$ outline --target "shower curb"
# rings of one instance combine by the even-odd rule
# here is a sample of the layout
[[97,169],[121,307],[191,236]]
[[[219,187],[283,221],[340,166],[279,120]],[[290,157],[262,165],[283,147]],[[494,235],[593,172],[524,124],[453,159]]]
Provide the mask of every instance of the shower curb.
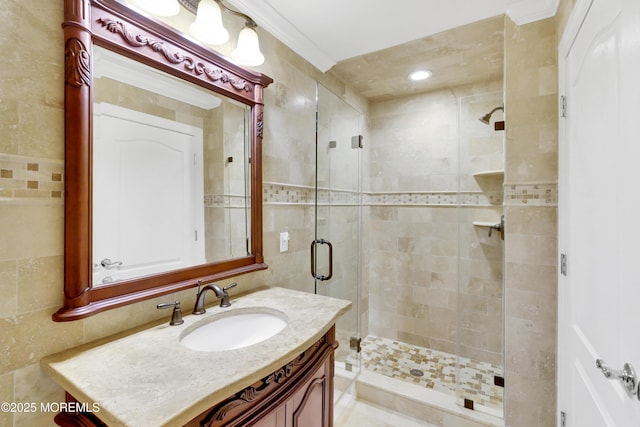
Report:
[[491,415],[463,408],[456,404],[455,397],[439,392],[384,376],[380,374],[364,370],[358,375],[355,384],[357,398],[418,419],[444,427],[504,427],[504,420]]

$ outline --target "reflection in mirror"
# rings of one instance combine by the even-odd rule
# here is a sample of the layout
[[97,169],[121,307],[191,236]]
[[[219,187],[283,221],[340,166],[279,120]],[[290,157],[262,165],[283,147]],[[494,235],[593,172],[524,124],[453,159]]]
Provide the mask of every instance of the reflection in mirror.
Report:
[[249,162],[251,107],[99,47],[94,45],[93,142],[93,240],[92,245],[93,287],[197,265],[247,256],[250,248],[250,167]]

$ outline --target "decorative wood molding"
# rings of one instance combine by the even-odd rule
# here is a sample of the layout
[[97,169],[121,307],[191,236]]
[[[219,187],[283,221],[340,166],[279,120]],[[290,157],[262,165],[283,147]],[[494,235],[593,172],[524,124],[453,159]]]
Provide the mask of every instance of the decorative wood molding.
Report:
[[70,38],[67,42],[65,48],[65,82],[74,87],[78,88],[84,85],[91,87],[91,60],[89,52],[83,43],[78,38]]
[[236,89],[248,92],[253,92],[253,87],[246,80],[233,76],[217,67],[212,67],[200,61],[176,51],[170,50],[164,42],[152,39],[141,34],[135,35],[127,30],[126,25],[122,22],[107,18],[100,18],[96,21],[111,32],[120,35],[129,45],[136,48],[149,47],[155,52],[160,53],[168,61],[173,64],[179,64],[184,63],[185,69],[198,75],[204,75],[214,82],[220,81],[224,83],[228,83]]
[[263,117],[263,112],[260,112],[258,115],[256,130],[256,135],[261,138],[263,137],[263,130],[264,126]]
[[246,388],[220,404],[214,407],[205,421],[204,426],[211,427],[211,420],[222,421],[232,409],[254,401],[271,392],[276,385],[281,385],[287,382],[302,367],[307,364],[323,345],[327,345],[327,337],[325,335],[311,347],[302,353],[294,360],[260,380],[257,384]]
[[245,421],[259,412],[268,409],[272,409],[279,404],[290,395],[296,384],[301,384],[311,378],[318,368],[330,358],[338,344],[335,340],[335,325],[330,330],[310,347],[299,355],[293,360],[255,383],[247,387],[224,400],[191,421],[188,425],[196,425],[208,427],[231,426],[242,426]]

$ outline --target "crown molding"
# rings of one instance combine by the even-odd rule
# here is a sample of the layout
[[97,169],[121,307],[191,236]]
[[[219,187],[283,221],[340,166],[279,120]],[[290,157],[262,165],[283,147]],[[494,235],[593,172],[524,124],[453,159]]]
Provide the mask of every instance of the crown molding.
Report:
[[506,14],[518,25],[523,25],[551,17],[555,16],[559,5],[560,0],[508,0]]
[[335,65],[337,61],[321,49],[302,33],[290,22],[283,17],[265,1],[245,0],[225,0],[230,4],[239,10],[251,16],[257,24],[317,68],[322,72],[326,72]]
[[[270,6],[268,1],[244,0],[224,0],[229,4],[252,17],[258,25],[321,71],[325,72],[332,68],[338,61],[328,53],[324,51],[301,32],[298,28]],[[560,0],[506,0],[506,14],[518,25],[522,25],[551,17],[556,14]]]

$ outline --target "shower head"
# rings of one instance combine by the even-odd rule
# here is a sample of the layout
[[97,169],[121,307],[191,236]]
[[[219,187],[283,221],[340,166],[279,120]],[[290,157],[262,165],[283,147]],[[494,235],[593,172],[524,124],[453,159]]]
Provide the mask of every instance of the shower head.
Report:
[[490,123],[490,119],[493,113],[499,110],[505,111],[504,110],[503,106],[499,106],[491,110],[492,111],[479,118],[479,120],[483,123],[489,125]]

